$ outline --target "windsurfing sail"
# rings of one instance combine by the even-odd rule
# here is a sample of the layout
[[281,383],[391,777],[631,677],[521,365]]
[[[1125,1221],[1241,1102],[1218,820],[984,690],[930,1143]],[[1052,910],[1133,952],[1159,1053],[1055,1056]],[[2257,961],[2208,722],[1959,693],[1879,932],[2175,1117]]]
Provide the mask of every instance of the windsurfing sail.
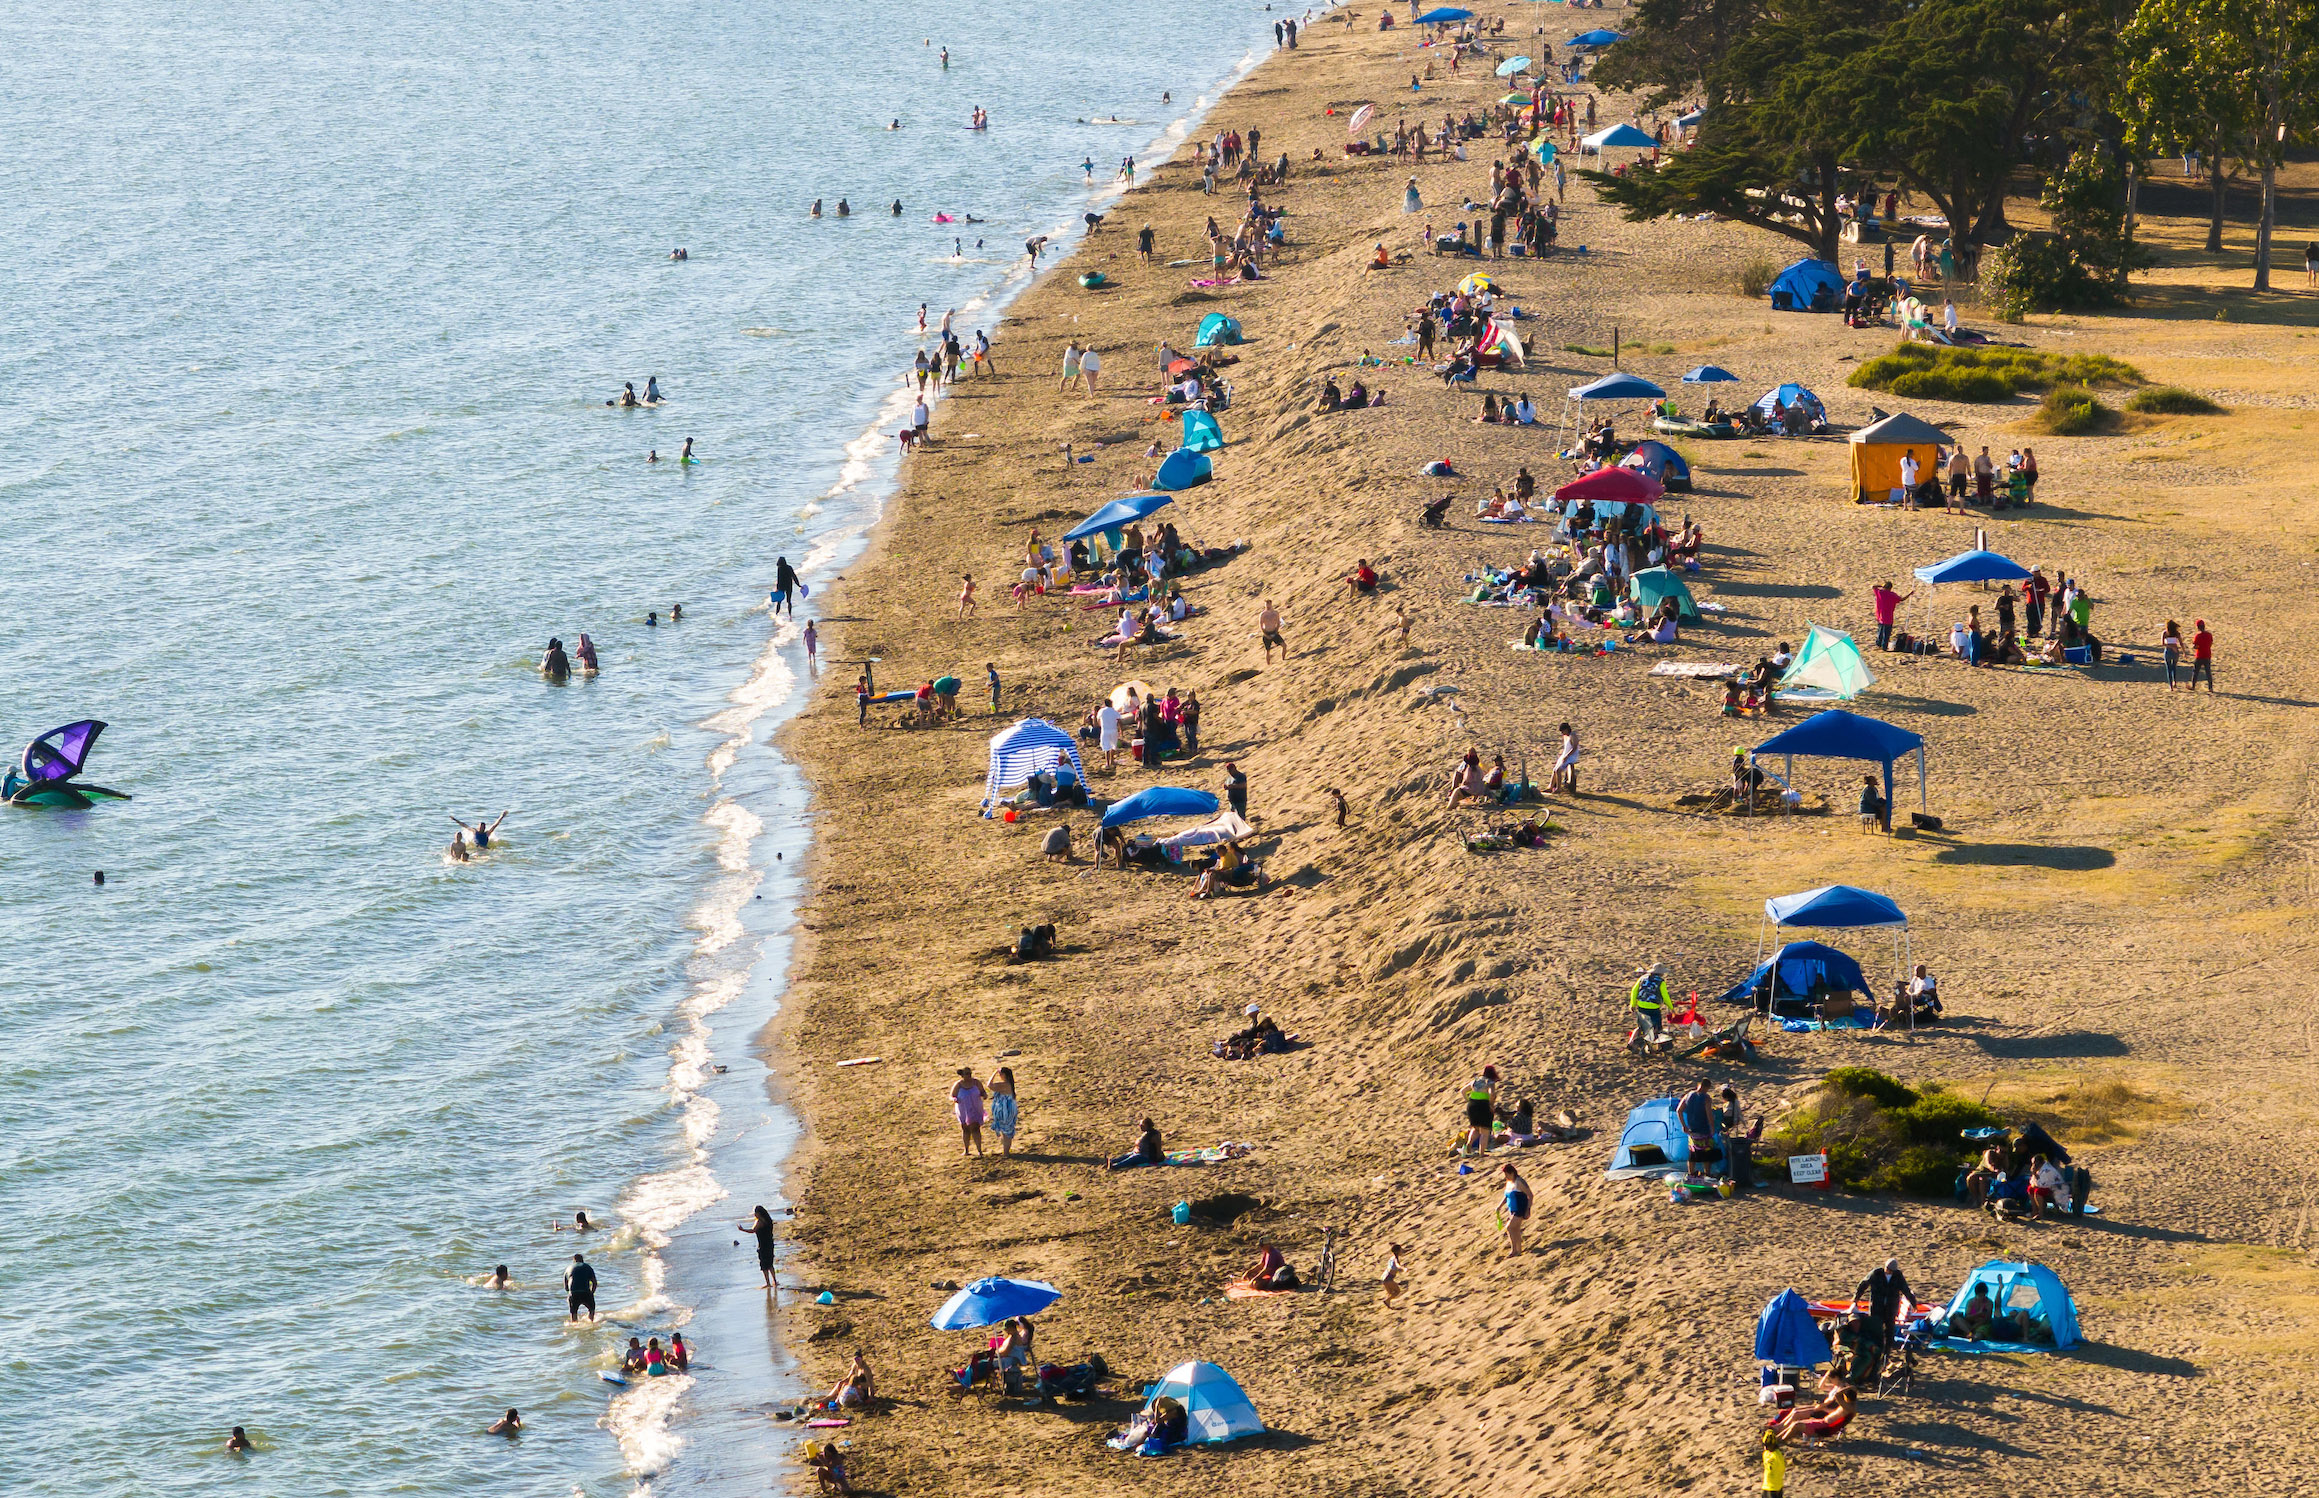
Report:
[[80,774],[97,739],[107,725],[101,720],[80,720],[45,732],[31,741],[23,752],[20,763],[23,779],[35,783],[60,783]]

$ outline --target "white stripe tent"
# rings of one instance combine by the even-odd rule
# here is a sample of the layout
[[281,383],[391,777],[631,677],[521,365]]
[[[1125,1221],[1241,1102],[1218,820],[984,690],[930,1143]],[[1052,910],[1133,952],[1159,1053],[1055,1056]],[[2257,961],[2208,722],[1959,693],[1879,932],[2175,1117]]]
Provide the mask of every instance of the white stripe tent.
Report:
[[1084,785],[1086,776],[1072,736],[1046,719],[1023,719],[993,736],[989,748],[989,766],[982,809],[986,818],[1004,790],[1027,785],[1033,776],[1067,762]]

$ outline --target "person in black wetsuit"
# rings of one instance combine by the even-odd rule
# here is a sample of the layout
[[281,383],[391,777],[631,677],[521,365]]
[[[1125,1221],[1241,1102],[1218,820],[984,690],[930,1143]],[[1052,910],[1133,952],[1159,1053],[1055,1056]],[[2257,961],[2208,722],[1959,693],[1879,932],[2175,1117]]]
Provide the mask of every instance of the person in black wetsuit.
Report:
[[568,1320],[577,1320],[584,1307],[591,1322],[596,1320],[595,1298],[597,1278],[594,1268],[587,1263],[582,1254],[574,1253],[572,1266],[564,1276],[568,1299]]
[[784,556],[777,558],[776,565],[775,592],[781,595],[774,607],[776,613],[786,608],[793,618],[793,604],[797,593],[799,578]]
[[543,677],[553,683],[560,683],[568,680],[571,673],[570,660],[559,637],[551,637],[539,668]]
[[774,1222],[766,1208],[759,1204],[754,1210],[752,1217],[739,1225],[742,1230],[754,1234],[757,1240],[757,1258],[767,1289],[776,1288]]

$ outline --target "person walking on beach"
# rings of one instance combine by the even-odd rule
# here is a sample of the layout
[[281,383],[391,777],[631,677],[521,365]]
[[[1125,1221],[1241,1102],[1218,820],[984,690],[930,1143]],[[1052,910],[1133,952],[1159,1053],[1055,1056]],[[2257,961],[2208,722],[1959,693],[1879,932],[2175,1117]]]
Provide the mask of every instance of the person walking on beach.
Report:
[[1151,263],[1156,240],[1152,226],[1147,222],[1140,229],[1137,236],[1137,250],[1140,264],[1148,267]]
[[858,676],[856,689],[858,712],[857,726],[866,727],[867,709],[873,697],[870,681],[867,675]]
[[1067,391],[1080,382],[1082,354],[1074,339],[1066,342],[1062,358],[1062,373],[1058,391]]
[[976,585],[971,573],[962,574],[962,586],[958,602],[958,619],[962,621],[974,614],[977,608],[975,597]]
[[1245,820],[1247,814],[1248,776],[1240,770],[1235,761],[1227,760],[1222,765],[1227,802],[1233,814]]
[[1099,375],[1101,370],[1101,359],[1097,350],[1091,344],[1082,350],[1080,361],[1080,369],[1086,393],[1091,396],[1097,393]]
[[740,1230],[755,1235],[757,1260],[763,1277],[764,1286],[769,1290],[777,1288],[774,1222],[770,1214],[763,1205],[755,1207],[750,1218],[739,1224]]
[[809,619],[802,636],[804,648],[808,659],[809,675],[818,676],[817,646],[818,636],[814,621]]
[[1271,652],[1276,646],[1280,649],[1283,662],[1289,657],[1282,631],[1282,619],[1272,601],[1267,597],[1263,602],[1258,618],[1265,663],[1271,664]]
[[991,712],[995,716],[1000,714],[1002,702],[1002,683],[994,663],[986,662],[986,674],[991,700]]
[[2193,693],[2202,674],[2209,688],[2210,698],[2215,692],[2212,664],[2213,638],[2203,619],[2194,619],[2194,635],[2191,639],[2192,663],[2188,689]]
[[784,555],[776,558],[776,573],[773,591],[773,610],[776,614],[786,609],[793,617],[793,601],[797,593],[799,582],[797,574]]
[[1011,1156],[1019,1118],[1019,1106],[1014,1075],[1009,1067],[1001,1067],[990,1089],[989,1111],[991,1129],[1001,1140],[1003,1156]]
[[1382,1278],[1382,1287],[1385,1303],[1389,1307],[1394,1306],[1405,1289],[1402,1278],[1403,1270],[1401,1259],[1406,1250],[1401,1244],[1389,1244],[1388,1259]]
[[564,1276],[568,1307],[567,1320],[577,1321],[583,1308],[590,1322],[597,1320],[596,1305],[597,1274],[580,1253],[574,1253],[572,1265]]
[[984,1154],[981,1133],[984,1121],[987,1090],[984,1084],[974,1077],[971,1066],[957,1069],[959,1080],[950,1091],[955,1117],[962,1131],[962,1152],[968,1154]]

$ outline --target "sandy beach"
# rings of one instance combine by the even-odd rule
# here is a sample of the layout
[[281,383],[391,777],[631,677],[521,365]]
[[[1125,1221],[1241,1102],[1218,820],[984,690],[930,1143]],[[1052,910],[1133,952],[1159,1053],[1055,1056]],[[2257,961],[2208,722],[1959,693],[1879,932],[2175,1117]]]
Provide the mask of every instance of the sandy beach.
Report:
[[[1790,1493],[2104,1494],[2305,1490],[2300,1393],[2319,1364],[2319,1178],[2307,938],[2319,671],[2299,634],[2314,576],[2319,293],[2246,297],[2243,223],[2218,261],[2190,219],[2145,218],[2159,260],[2130,310],[2001,329],[2036,348],[2112,355],[2229,407],[2225,416],[2129,417],[2108,436],[2044,437],[2021,426],[2035,406],[1901,401],[1844,383],[1896,336],[1739,297],[1739,268],[1800,249],[1729,223],[1623,223],[1572,178],[1556,256],[1489,267],[1527,314],[1528,365],[1452,391],[1396,343],[1417,308],[1475,266],[1415,253],[1487,195],[1493,142],[1422,168],[1342,156],[1345,113],[1464,114],[1503,91],[1484,66],[1410,90],[1415,33],[1319,21],[1228,96],[1211,119],[1288,154],[1287,245],[1259,284],[1203,290],[1206,217],[1237,218],[1181,157],[1150,173],[1072,257],[1014,303],[995,340],[997,375],[955,385],[862,560],[823,590],[821,683],[782,741],[811,776],[818,828],[791,992],[767,1044],[804,1126],[784,1302],[797,1354],[825,1389],[859,1347],[892,1403],[848,1429],[855,1482],[869,1492],[1462,1494],[1735,1493],[1756,1487],[1754,1317],[1781,1288],[1840,1298],[1889,1254],[1930,1300],[1989,1258],[2040,1260],[2070,1284],[2088,1341],[2054,1356],[1934,1357],[1908,1398],[1869,1398],[1841,1439],[1794,1461]],[[1527,614],[1464,603],[1479,566],[1519,563],[1548,528],[1477,525],[1473,503],[1526,466],[1547,489],[1569,476],[1551,429],[1475,425],[1482,393],[1525,392],[1556,417],[1566,389],[1610,372],[1614,333],[1621,363],[1700,405],[1684,369],[1722,364],[1746,399],[1792,379],[1826,399],[1833,435],[1681,444],[1696,484],[1659,507],[1704,525],[1703,622],[1674,647],[1555,657],[1511,650]],[[1937,833],[1869,836],[1849,813],[1859,766],[1799,764],[1797,783],[1836,814],[1738,820],[1700,808],[1740,749],[1801,718],[1726,720],[1713,683],[1649,674],[1660,660],[1749,663],[1816,623],[1871,639],[1870,587],[1889,578],[1929,612],[1909,570],[1972,547],[1979,527],[1995,550],[2085,579],[2104,639],[2137,662],[2052,673],[1869,653],[1878,684],[1850,706],[1924,735]],[[1628,1109],[1704,1075],[1775,1121],[1841,1064],[1950,1087],[2051,1127],[2093,1170],[2102,1216],[2006,1226],[1951,1202],[1773,1186],[1727,1201],[1675,1206],[1662,1185],[1602,1178]],[[1195,904],[1188,878],[1091,866],[1094,814],[980,817],[989,736],[1025,715],[1069,728],[1123,679],[1199,692],[1202,749],[1187,761],[1094,778],[1107,799],[1156,781],[1221,791],[1224,760],[1243,768],[1268,889]],[[1765,898],[1835,882],[1889,893],[1941,981],[1951,1021],[1918,1034],[1770,1032],[1754,1065],[1636,1059],[1622,1048],[1634,970],[1663,961],[1678,993],[1720,994],[1755,963]],[[1061,595],[1008,600],[1029,532],[1051,538],[1149,475],[1148,445],[1176,446],[1153,355],[1217,310],[1244,324],[1214,477],[1163,512],[1192,544],[1243,549],[1188,576],[1182,637],[1119,666],[1094,646],[1115,615]],[[1844,436],[1880,407],[1906,410],[1998,453],[2033,442],[2044,474],[2033,510],[1962,517],[1851,504]],[[1042,1410],[945,1386],[974,1339],[927,1326],[950,1287],[990,1273],[1051,1281],[1064,1298],[1039,1321],[1043,1360],[1102,1354],[1114,1397]],[[1484,1064],[1589,1135],[1519,1153],[1538,1200],[1529,1253],[1509,1259],[1494,1224],[1496,1156],[1462,1176],[1448,1152],[1465,1082]],[[1271,1428],[1265,1436],[1147,1462],[1103,1447],[1155,1375],[1193,1357],[1229,1368]],[[1443,804],[1446,774],[1469,745],[1543,782],[1567,720],[1585,745],[1580,792],[1521,812],[1556,825],[1545,847],[1469,852],[1467,836],[1514,817]],[[964,1158],[946,1098],[957,1067],[1017,1076],[1023,1117],[1014,1157]],[[881,691],[955,674],[966,712],[939,729],[857,724],[853,679],[873,655]],[[1222,1290],[1265,1241],[1308,1269],[1335,1231],[1335,1290],[1229,1301]],[[2163,623],[2212,626],[2219,692],[2169,693],[2152,659]],[[1247,1141],[1245,1160],[1106,1173],[1149,1115],[1174,1149]],[[1253,1001],[1302,1039],[1291,1053],[1227,1062],[1209,1053]],[[1315,399],[1328,375],[1386,391],[1383,410],[1322,414]],[[1102,350],[1098,394],[1057,389],[1067,340]],[[1006,965],[1019,926],[1055,923],[1057,960]],[[1408,1293],[1389,1308],[1377,1289],[1389,1242],[1404,1245]],[[1930,603],[1939,630],[1989,596],[1949,586]],[[1266,664],[1255,615],[1276,604],[1290,652]],[[1477,6],[1521,41],[1546,7]],[[2301,246],[2314,185],[2300,180],[2283,237]],[[1071,864],[1039,856],[1058,819],[1074,829]],[[1384,575],[1370,598],[1342,581],[1364,557]],[[1852,945],[1873,977],[1890,978],[1876,939]],[[963,573],[981,583],[974,617],[956,617]],[[1418,510],[1456,494],[1441,530]]]

